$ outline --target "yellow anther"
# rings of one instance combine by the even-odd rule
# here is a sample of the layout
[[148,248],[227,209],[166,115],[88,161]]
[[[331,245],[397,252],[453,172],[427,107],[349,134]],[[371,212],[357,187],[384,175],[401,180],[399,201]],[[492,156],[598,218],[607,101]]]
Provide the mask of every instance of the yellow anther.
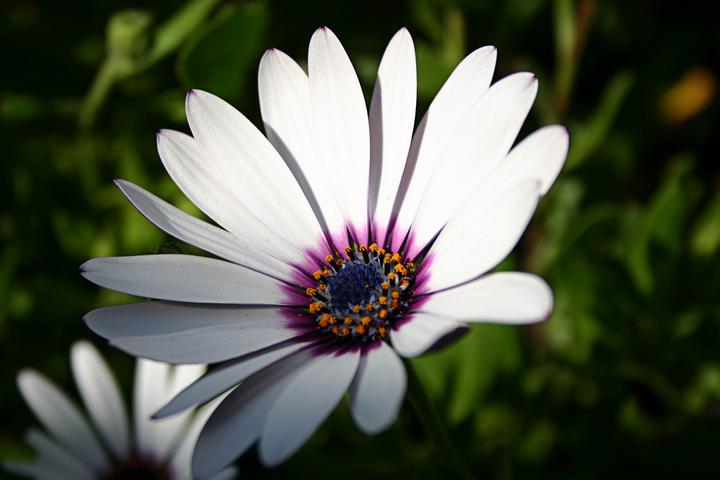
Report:
[[384,263],[390,263],[392,256],[388,253],[389,254],[385,254],[383,259]]
[[323,270],[322,274],[324,275],[322,276],[327,276],[332,274],[332,271],[328,269],[324,269],[326,270]]
[[390,307],[393,309],[397,308],[399,304],[399,300],[395,299],[394,298],[391,302]]
[[378,328],[378,333],[379,333],[381,337],[385,337],[387,333],[387,331],[386,327],[382,326]]
[[407,286],[410,284],[410,280],[406,278],[402,280],[401,284],[406,287]]
[[407,272],[404,266],[400,264],[396,264],[394,267],[395,272],[399,273],[402,275],[406,275]]
[[319,284],[317,288],[321,291],[325,291],[327,289],[327,285],[323,284]]
[[399,292],[396,290],[394,290],[390,292],[392,298],[394,299],[398,299],[399,297]]
[[331,326],[332,325],[336,323],[336,320],[334,316],[330,316],[328,320],[328,322]]
[[381,255],[385,255],[386,252],[384,248],[379,248],[378,250],[378,254]]
[[395,262],[399,262],[401,261],[401,257],[398,253],[394,253],[391,258],[393,259],[391,260]]
[[342,266],[344,264],[345,260],[341,258],[339,258],[336,260],[336,264],[339,266]]
[[361,319],[361,324],[364,325],[368,325],[370,322],[371,324],[371,318],[368,316],[363,316]]
[[350,331],[351,330],[347,327],[343,327],[342,332],[343,335],[349,335]]
[[379,318],[383,319],[387,318],[388,314],[388,311],[385,309],[381,309],[378,314]]
[[362,309],[360,305],[354,305],[352,308],[353,312],[355,313],[359,313],[361,310]]
[[317,270],[313,272],[313,276],[316,281],[321,279],[322,277],[322,272],[323,271]]
[[396,274],[393,272],[389,272],[387,276],[389,280],[394,281],[396,277]]
[[413,262],[411,261],[410,261],[406,263],[406,268],[409,270],[413,270],[415,266]]
[[345,250],[346,254],[349,254],[352,250],[353,249],[349,246],[348,246],[344,248],[344,252]]
[[339,328],[336,326],[335,325],[332,329],[332,332],[336,335],[340,334],[339,333]]
[[306,288],[306,294],[309,296],[313,296],[317,294],[317,290],[314,288]]
[[366,252],[367,250],[367,246],[363,245],[362,244],[359,248],[360,252]]
[[390,285],[389,282],[385,281],[381,283],[381,288],[385,290],[389,289]]
[[323,302],[314,302],[309,305],[309,309],[310,313],[315,313],[321,310],[324,306]]
[[369,250],[374,253],[377,253],[378,249],[378,245],[375,243],[371,243],[369,247]]
[[382,305],[386,305],[388,300],[386,296],[380,296],[378,300],[378,302]]
[[353,319],[350,317],[346,317],[344,320],[345,325],[351,325],[353,323]]
[[330,323],[331,315],[327,313],[324,313],[324,314],[320,316],[319,325],[323,328],[327,327]]
[[372,303],[368,303],[366,306],[366,310],[369,311],[373,311],[375,309],[375,305]]
[[325,257],[325,261],[328,263],[332,263],[334,259],[334,256],[332,255],[328,255]]
[[365,332],[365,327],[362,325],[358,325],[356,328],[356,332],[359,334],[364,334]]

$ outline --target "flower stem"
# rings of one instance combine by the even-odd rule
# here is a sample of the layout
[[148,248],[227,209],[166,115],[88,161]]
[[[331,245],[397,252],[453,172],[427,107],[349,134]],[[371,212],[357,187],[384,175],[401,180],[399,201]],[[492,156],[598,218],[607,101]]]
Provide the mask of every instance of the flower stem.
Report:
[[429,436],[433,439],[437,448],[443,451],[448,462],[456,472],[459,478],[466,480],[475,480],[472,470],[459,453],[451,440],[444,422],[441,418],[434,406],[428,394],[414,368],[410,362],[406,362],[406,366],[408,374],[408,398],[415,411]]

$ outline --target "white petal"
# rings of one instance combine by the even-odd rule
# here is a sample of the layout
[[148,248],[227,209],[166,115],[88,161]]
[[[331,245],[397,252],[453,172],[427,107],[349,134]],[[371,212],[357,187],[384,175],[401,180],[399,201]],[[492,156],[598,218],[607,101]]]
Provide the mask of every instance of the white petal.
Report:
[[214,363],[237,357],[298,336],[298,330],[290,327],[290,321],[282,310],[267,308],[244,308],[221,306],[176,304],[157,302],[145,302],[98,309],[88,314],[85,319],[89,327],[98,334],[110,340],[113,345],[133,355],[171,363]]
[[356,372],[360,355],[359,351],[351,351],[344,353],[318,355],[305,365],[292,379],[277,397],[268,413],[259,444],[259,455],[263,464],[268,467],[279,465],[301,447],[312,434],[332,411],[348,388]]
[[493,195],[483,191],[478,192],[448,224],[437,239],[431,250],[430,275],[425,287],[427,292],[433,292],[457,285],[473,279],[490,270],[506,257],[512,250],[528,224],[537,205],[539,197],[539,183],[534,180],[526,180],[518,185],[502,189]]
[[153,418],[162,418],[173,415],[187,409],[215,398],[240,383],[248,377],[276,362],[304,348],[304,344],[298,343],[280,345],[269,350],[262,350],[253,355],[235,360],[212,370],[183,390],[155,414]]
[[37,372],[29,370],[22,370],[18,376],[18,386],[25,400],[46,429],[77,458],[80,459],[94,471],[99,473],[108,463],[108,458],[86,420],[63,392]]
[[214,95],[194,89],[187,97],[186,106],[188,121],[194,136],[205,153],[212,157],[226,187],[236,195],[244,206],[274,233],[282,236],[298,248],[313,247],[322,236],[319,224],[300,187],[285,163],[269,142],[253,124],[232,106]]
[[31,463],[9,462],[3,463],[3,467],[10,472],[20,476],[31,478],[35,480],[74,480],[77,478],[70,473],[66,471],[60,466],[51,461],[38,461]]
[[367,219],[368,182],[369,168],[369,133],[367,109],[361,88],[351,62],[337,37],[327,27],[316,30],[310,42],[308,60],[311,106],[313,114],[314,137],[316,144],[316,152],[321,158],[327,174],[327,180],[331,185],[345,219],[355,230],[359,237],[365,231]]
[[518,272],[500,272],[487,275],[469,283],[431,295],[421,308],[422,312],[468,321],[476,321],[496,323],[517,324],[535,323],[547,319],[552,311],[553,303],[553,294],[545,281],[536,275]]
[[426,185],[437,162],[449,139],[463,120],[467,112],[489,87],[495,66],[497,54],[495,47],[488,46],[476,50],[466,57],[455,69],[436,96],[414,134],[393,213],[398,214],[397,227],[407,230],[413,220]]
[[[193,412],[190,411],[172,418],[156,420],[149,417],[144,418],[147,423],[146,429],[153,429],[155,441],[151,450],[156,458],[167,460],[179,442],[183,441],[186,435],[186,429],[193,419]],[[161,397],[155,398],[156,408],[198,379],[205,371],[205,365],[177,365],[170,370],[167,388]]]
[[222,229],[209,224],[180,210],[138,186],[123,180],[117,180],[117,185],[135,207],[153,224],[175,238],[232,262],[269,275],[287,282],[293,282],[292,270],[287,264],[261,251],[246,241]]
[[390,41],[381,61],[370,108],[370,199],[371,216],[378,228],[385,229],[390,220],[392,209],[407,157],[414,127],[416,104],[416,68],[414,46],[410,33],[403,27]]
[[70,454],[43,433],[35,430],[30,430],[26,436],[25,441],[37,451],[38,457],[35,463],[52,466],[55,478],[59,478],[83,480],[91,480],[96,476],[90,469],[75,457]]
[[228,395],[214,411],[199,436],[193,455],[193,473],[195,478],[207,479],[228,465],[252,445],[259,437],[273,401],[283,389],[306,364],[314,358],[310,351],[306,350],[280,361],[250,377]]
[[317,216],[325,222],[324,228],[330,234],[344,231],[345,224],[329,181],[329,172],[315,151],[313,140],[312,113],[310,102],[310,91],[308,77],[299,65],[283,52],[272,48],[263,55],[259,66],[258,82],[260,106],[267,137],[283,158],[303,190]]
[[117,458],[122,458],[129,453],[130,447],[128,418],[119,388],[112,373],[98,352],[89,342],[81,341],[74,344],[71,351],[71,365],[76,384],[91,418]]
[[136,372],[134,393],[135,413],[135,424],[137,435],[138,448],[143,452],[163,461],[167,460],[171,451],[181,440],[192,417],[192,411],[174,417],[160,420],[151,420],[151,414],[164,403],[204,373],[205,367],[201,365],[184,365],[172,367],[167,364],[140,359],[136,362]]
[[540,182],[540,194],[545,195],[554,182],[562,167],[566,158],[569,144],[569,136],[566,128],[558,125],[551,125],[539,129],[529,135],[511,150],[506,159],[499,164],[488,180],[502,182],[506,184],[517,183],[525,179],[534,179]]
[[198,438],[205,424],[212,413],[219,404],[222,399],[218,399],[198,410],[193,417],[188,427],[174,453],[170,461],[170,466],[177,478],[182,479],[192,479],[192,455]]
[[170,365],[143,359],[136,360],[133,395],[133,409],[136,444],[139,451],[152,452],[154,447],[160,440],[157,428],[150,418],[155,409],[161,404],[169,387],[170,379]]
[[90,281],[100,286],[136,296],[165,300],[185,302],[262,305],[284,305],[287,297],[278,281],[270,277],[235,264],[215,259],[190,255],[165,254],[99,258],[91,260],[81,266],[81,274]]
[[357,373],[349,392],[350,405],[353,417],[359,428],[367,434],[375,434],[387,429],[396,419],[405,394],[407,381],[405,368],[398,356],[386,342],[380,342],[378,347],[373,347],[362,356]]
[[237,189],[227,185],[228,180],[217,159],[200,148],[197,141],[186,134],[169,130],[162,130],[157,137],[158,151],[167,171],[186,196],[212,219],[224,228],[261,250],[288,263],[299,262],[305,259],[301,250],[294,246],[281,235],[272,231],[240,197]]
[[493,85],[472,107],[447,144],[429,179],[413,223],[413,230],[417,247],[421,248],[432,239],[448,220],[463,204],[469,195],[477,190],[486,176],[506,155],[514,141],[521,126],[528,113],[537,92],[537,80],[532,74],[520,73],[505,78]]
[[422,354],[435,347],[443,340],[450,336],[464,332],[468,327],[464,324],[448,318],[422,313],[415,313],[408,321],[391,331],[391,338],[394,349],[401,355],[405,357],[414,357]]

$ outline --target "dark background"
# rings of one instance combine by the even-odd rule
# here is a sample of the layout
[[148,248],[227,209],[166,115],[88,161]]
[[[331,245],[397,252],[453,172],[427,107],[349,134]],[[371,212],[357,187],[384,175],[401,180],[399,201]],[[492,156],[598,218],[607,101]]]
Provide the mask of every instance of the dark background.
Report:
[[[275,46],[304,62],[309,37],[317,26],[328,25],[343,41],[369,98],[379,60],[387,41],[399,27],[407,25],[414,37],[418,58],[419,118],[453,67],[471,50],[490,43],[500,49],[496,79],[521,69],[535,72],[540,80],[540,94],[521,136],[541,125],[558,122],[570,127],[571,147],[568,162],[512,257],[501,266],[540,272],[555,290],[556,308],[552,318],[542,326],[519,328],[479,325],[457,345],[414,362],[460,452],[481,478],[719,478],[720,433],[720,184],[717,86],[720,26],[713,1],[586,0],[432,1],[192,1],[181,11],[176,2],[3,0],[0,4],[0,407],[0,459],[31,458],[21,434],[36,422],[15,388],[15,373],[24,366],[37,368],[78,399],[69,370],[69,346],[82,337],[103,345],[83,326],[81,315],[96,307],[127,301],[122,295],[93,287],[78,276],[78,265],[91,257],[185,249],[159,232],[134,211],[112,184],[114,178],[129,179],[192,213],[199,214],[165,175],[155,149],[155,131],[163,127],[187,130],[183,109],[185,92],[192,87],[207,89],[229,100],[259,125],[256,83],[257,64],[264,49]],[[450,461],[428,436],[408,403],[392,429],[371,439],[356,430],[343,404],[300,452],[275,471],[263,471],[252,450],[239,461],[244,478],[307,478],[453,477]],[[101,347],[129,395],[133,361],[116,351]]]

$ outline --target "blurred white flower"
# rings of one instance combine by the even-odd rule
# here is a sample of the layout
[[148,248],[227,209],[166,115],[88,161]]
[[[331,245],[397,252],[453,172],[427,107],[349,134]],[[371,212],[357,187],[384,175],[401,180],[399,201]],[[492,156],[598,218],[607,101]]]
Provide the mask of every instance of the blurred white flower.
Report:
[[[139,359],[136,364],[134,391],[133,423],[131,427],[121,393],[112,373],[96,349],[89,342],[79,341],[74,344],[71,351],[72,372],[90,421],[61,390],[39,373],[32,370],[24,370],[18,374],[19,390],[47,432],[31,429],[26,436],[26,442],[36,450],[37,457],[32,463],[6,463],[4,467],[17,474],[40,480],[192,480],[191,459],[194,446],[200,431],[217,402],[211,403],[194,413],[190,411],[168,419],[154,421],[150,419],[151,413],[204,373],[205,367],[201,365],[172,366],[149,360]],[[212,480],[235,478],[235,471],[231,468],[218,473]]]
[[221,228],[192,217],[130,182],[118,180],[118,186],[143,215],[164,231],[221,259],[187,255],[155,255],[93,259],[82,266],[83,276],[101,286],[158,301],[95,310],[85,318],[90,328],[129,354],[175,363],[225,363],[177,395],[157,416],[171,416],[235,388],[214,412],[200,436],[193,461],[194,474],[203,479],[221,470],[257,441],[262,462],[272,467],[293,454],[327,417],[348,389],[353,418],[364,432],[377,433],[393,423],[406,392],[406,371],[400,358],[420,355],[467,329],[466,322],[484,321],[519,324],[541,321],[552,311],[552,293],[542,279],[526,273],[487,273],[512,250],[564,162],[568,145],[567,131],[561,126],[544,127],[512,147],[537,93],[537,79],[530,73],[517,73],[491,84],[496,58],[495,47],[483,47],[468,55],[447,80],[415,131],[416,71],[413,40],[404,28],[393,37],[382,58],[369,112],[356,73],[340,42],[330,30],[321,27],[311,38],[307,72],[281,51],[269,50],[262,58],[258,77],[260,105],[267,138],[234,107],[207,92],[191,91],[185,106],[192,136],[171,130],[158,133],[158,150],[167,170],[182,191]]

